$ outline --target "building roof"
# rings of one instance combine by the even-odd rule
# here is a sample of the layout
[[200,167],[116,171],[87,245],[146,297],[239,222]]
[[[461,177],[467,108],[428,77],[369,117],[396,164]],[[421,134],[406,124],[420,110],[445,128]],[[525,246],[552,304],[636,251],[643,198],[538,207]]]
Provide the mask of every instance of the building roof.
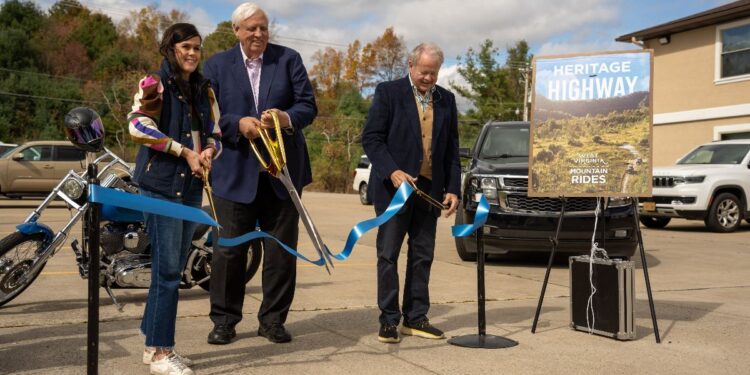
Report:
[[645,29],[620,36],[614,40],[624,42],[629,42],[634,38],[639,41],[643,41],[703,27],[728,22],[746,17],[750,17],[750,0],[740,0],[699,13]]

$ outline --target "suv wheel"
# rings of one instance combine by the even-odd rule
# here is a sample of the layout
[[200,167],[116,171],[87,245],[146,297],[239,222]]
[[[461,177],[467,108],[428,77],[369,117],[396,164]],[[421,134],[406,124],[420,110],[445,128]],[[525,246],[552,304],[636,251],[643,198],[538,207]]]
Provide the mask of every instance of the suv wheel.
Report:
[[358,191],[361,204],[366,205],[372,204],[371,203],[367,194],[367,183],[362,182],[359,186],[359,190]]
[[[462,261],[476,261],[477,257],[477,252],[469,252],[467,249],[466,242],[465,238],[461,237],[454,237],[456,246],[457,253]],[[456,212],[455,225],[460,225],[465,224],[465,211],[460,206]]]
[[639,220],[642,224],[648,228],[660,229],[665,227],[672,219],[668,217],[660,217],[640,216]]
[[707,227],[714,231],[725,233],[732,232],[738,229],[742,220],[742,214],[740,208],[740,201],[734,194],[728,193],[721,193],[713,201],[709,210],[708,217],[704,220]]

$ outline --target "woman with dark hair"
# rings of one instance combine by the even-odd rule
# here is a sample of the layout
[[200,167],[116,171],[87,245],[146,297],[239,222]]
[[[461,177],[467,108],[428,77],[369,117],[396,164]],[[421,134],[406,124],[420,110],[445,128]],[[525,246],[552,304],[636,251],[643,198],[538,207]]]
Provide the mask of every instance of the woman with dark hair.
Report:
[[[164,57],[160,70],[149,74],[140,81],[132,111],[128,116],[129,130],[134,141],[141,144],[136,161],[134,180],[138,183],[141,195],[195,207],[201,207],[203,178],[211,168],[211,163],[221,152],[218,104],[209,83],[198,71],[201,54],[201,36],[193,24],[177,23],[165,30],[160,46],[160,52]],[[189,367],[192,362],[173,351],[180,280],[196,223],[152,214],[144,214],[151,243],[152,261],[151,284],[140,329],[146,338],[142,361],[150,366],[150,374],[188,375],[194,373]]]

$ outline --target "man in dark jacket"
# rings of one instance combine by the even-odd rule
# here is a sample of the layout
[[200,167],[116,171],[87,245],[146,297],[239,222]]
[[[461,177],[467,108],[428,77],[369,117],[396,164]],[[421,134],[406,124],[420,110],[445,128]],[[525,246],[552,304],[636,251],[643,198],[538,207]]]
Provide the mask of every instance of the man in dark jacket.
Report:
[[[401,79],[378,84],[362,137],[363,147],[373,166],[368,186],[377,214],[383,214],[400,184],[409,181],[415,182],[417,187],[447,206],[446,218],[457,209],[460,180],[460,167],[458,149],[457,112],[454,95],[436,84],[439,69],[443,61],[443,53],[439,47],[430,43],[423,43],[416,47],[409,56],[409,75]],[[404,208],[388,222],[379,227],[377,238],[378,304],[381,311],[379,338],[381,342],[393,343],[401,341],[396,329],[403,314],[404,320],[400,333],[435,339],[445,338],[443,332],[430,324],[427,318],[429,307],[428,282],[433,259],[437,219],[441,211],[415,196],[408,200]],[[397,262],[403,239],[408,232],[409,237],[403,303],[399,310],[399,283],[397,271]]]
[[[287,191],[280,182],[261,167],[249,144],[259,136],[258,129],[269,124],[270,111],[276,112],[283,128],[288,170],[295,187],[300,194],[303,187],[311,182],[310,162],[302,129],[312,122],[317,113],[312,87],[299,54],[292,49],[269,43],[268,18],[264,11],[253,3],[243,3],[232,14],[232,24],[239,43],[233,48],[213,56],[204,65],[204,75],[211,80],[222,115],[220,122],[225,148],[221,159],[214,163],[211,175],[215,197],[215,204],[222,237],[235,237],[255,229],[256,225],[293,248],[297,247],[299,215]],[[216,245],[213,253],[210,289],[211,312],[210,317],[214,324],[207,341],[211,344],[228,344],[235,336],[235,325],[241,320],[245,289],[245,274],[248,244],[229,248]],[[276,343],[291,341],[291,335],[283,328],[294,296],[296,277],[296,258],[271,241],[266,241],[263,258],[262,284],[263,298],[258,314],[260,324],[258,334]]]

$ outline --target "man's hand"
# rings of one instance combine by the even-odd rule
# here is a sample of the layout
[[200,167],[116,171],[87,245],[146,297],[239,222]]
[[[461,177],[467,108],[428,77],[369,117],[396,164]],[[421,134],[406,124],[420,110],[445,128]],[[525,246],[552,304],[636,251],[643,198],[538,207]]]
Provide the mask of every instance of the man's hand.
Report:
[[267,128],[271,128],[275,127],[272,117],[272,112],[276,114],[278,118],[280,126],[282,129],[291,127],[290,120],[288,114],[282,111],[274,108],[263,111],[261,118],[261,122],[263,126]]
[[445,215],[446,218],[451,216],[456,210],[458,205],[458,198],[455,194],[451,193],[447,193],[443,202],[442,203],[447,206],[448,206],[447,211]]
[[242,117],[239,122],[239,130],[241,134],[245,137],[250,140],[258,138],[260,136],[258,130],[261,126],[261,121],[256,118],[252,117]]
[[416,179],[401,170],[396,170],[391,174],[390,178],[394,186],[394,187],[399,188],[403,182],[408,181],[416,181]]

